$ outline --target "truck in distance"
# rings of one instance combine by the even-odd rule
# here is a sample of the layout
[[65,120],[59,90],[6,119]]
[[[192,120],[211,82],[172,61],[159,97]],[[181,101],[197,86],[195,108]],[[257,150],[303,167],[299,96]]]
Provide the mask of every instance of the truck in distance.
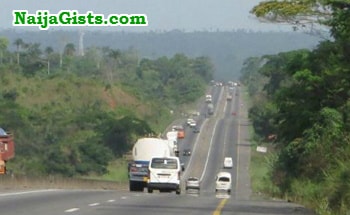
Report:
[[207,110],[207,114],[209,115],[213,115],[214,113],[214,106],[211,102],[209,105],[208,103]]

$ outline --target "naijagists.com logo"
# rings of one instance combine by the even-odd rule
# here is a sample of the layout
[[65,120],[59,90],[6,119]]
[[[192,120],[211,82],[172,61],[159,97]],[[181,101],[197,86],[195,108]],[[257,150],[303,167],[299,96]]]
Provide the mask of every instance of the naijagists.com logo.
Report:
[[104,14],[96,14],[91,11],[89,11],[84,14],[79,13],[77,10],[61,10],[56,14],[52,14],[47,10],[38,10],[35,14],[31,14],[26,10],[13,10],[13,26],[38,26],[42,30],[46,30],[53,26],[148,26],[147,15],[143,14],[109,14],[106,18]]

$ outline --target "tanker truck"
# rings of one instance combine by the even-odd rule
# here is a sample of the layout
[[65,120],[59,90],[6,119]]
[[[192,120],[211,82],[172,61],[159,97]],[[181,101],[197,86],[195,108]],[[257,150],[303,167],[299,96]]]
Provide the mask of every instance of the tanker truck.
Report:
[[175,156],[173,147],[171,141],[159,138],[154,138],[149,137],[143,138],[137,140],[133,147],[132,152],[132,161],[128,163],[129,191],[143,191],[146,186],[147,188],[148,174],[148,166],[151,158],[156,156],[165,157]]
[[170,141],[171,146],[173,149],[176,156],[179,157],[178,139],[178,132],[176,131],[170,131],[166,133],[167,140]]

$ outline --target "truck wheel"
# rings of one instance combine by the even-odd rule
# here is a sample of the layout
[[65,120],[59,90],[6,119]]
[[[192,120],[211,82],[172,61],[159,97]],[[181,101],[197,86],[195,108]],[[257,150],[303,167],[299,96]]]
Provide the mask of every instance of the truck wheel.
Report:
[[177,191],[176,189],[176,194],[179,195],[181,194],[181,190],[179,188]]
[[137,187],[137,191],[143,192],[144,187],[143,183],[138,183]]
[[148,188],[148,193],[153,193],[153,189]]
[[134,182],[130,181],[129,184],[129,191],[136,191],[137,190]]

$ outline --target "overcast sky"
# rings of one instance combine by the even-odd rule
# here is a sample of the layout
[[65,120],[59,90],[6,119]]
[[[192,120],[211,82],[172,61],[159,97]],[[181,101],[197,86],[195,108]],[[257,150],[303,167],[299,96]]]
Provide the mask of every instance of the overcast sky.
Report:
[[[0,0],[0,28],[11,28],[13,19],[12,10],[27,10],[32,14],[39,10],[48,10],[52,13],[56,13],[61,10],[78,10],[80,14],[91,10],[95,13],[100,13],[106,16],[110,14],[147,14],[149,26],[133,28],[127,27],[117,27],[127,32],[129,30],[146,31],[154,30],[166,31],[176,29],[186,31],[198,31],[207,30],[214,31],[218,30],[223,31],[228,31],[240,29],[245,29],[255,31],[287,31],[291,30],[291,26],[261,23],[254,16],[249,13],[253,6],[262,0],[122,0],[29,0]],[[107,30],[114,30],[116,27],[103,27]],[[15,27],[18,28],[25,29],[25,27]],[[88,27],[92,29],[97,27]]]

